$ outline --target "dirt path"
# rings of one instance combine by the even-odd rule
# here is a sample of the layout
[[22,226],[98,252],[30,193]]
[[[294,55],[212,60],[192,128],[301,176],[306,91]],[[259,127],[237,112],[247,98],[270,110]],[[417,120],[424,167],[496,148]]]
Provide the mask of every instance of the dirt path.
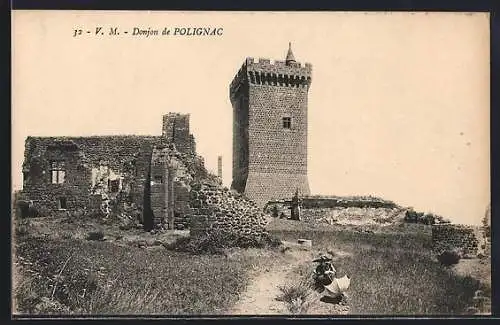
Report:
[[[257,271],[257,273],[255,277],[242,295],[237,303],[227,314],[238,315],[275,315],[292,314],[285,303],[275,299],[282,293],[280,287],[287,285],[300,278],[298,274],[294,273],[296,267],[309,263],[312,259],[318,255],[318,252],[301,249],[302,248],[293,247],[284,254],[282,258],[276,259],[275,263]],[[322,294],[312,291],[307,303],[306,314],[339,315],[349,313],[349,307],[345,305],[327,303],[320,301]],[[342,258],[342,252],[339,252],[337,259]]]
[[282,266],[279,268],[274,268],[271,270],[265,271],[256,277],[243,294],[237,304],[228,312],[229,314],[246,315],[286,314],[287,310],[285,304],[275,299],[280,293],[279,286],[285,285],[282,272],[286,272],[287,268]]
[[260,315],[283,314],[290,314],[284,302],[275,300],[281,293],[279,288],[287,284],[291,271],[295,267],[306,261],[311,256],[311,252],[302,250],[294,250],[287,252],[285,256],[276,263],[258,271],[258,275],[253,280],[245,291],[236,305],[232,309],[228,311],[228,314],[239,315]]

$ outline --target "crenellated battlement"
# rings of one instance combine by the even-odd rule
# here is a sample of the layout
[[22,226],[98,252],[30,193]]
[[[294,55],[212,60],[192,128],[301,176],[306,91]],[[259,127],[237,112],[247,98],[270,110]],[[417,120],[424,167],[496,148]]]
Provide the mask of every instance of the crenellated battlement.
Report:
[[308,63],[302,64],[298,62],[289,62],[278,60],[272,61],[266,58],[260,58],[257,60],[249,56],[236,74],[230,86],[230,93],[236,93],[240,85],[246,83],[257,85],[267,85],[287,87],[298,87],[309,88],[312,81],[312,64]]
[[280,60],[276,60],[272,61],[267,58],[259,58],[256,60],[252,57],[247,57],[244,64],[248,65],[257,66],[268,67],[273,68],[298,69],[302,69],[307,72],[311,73],[312,69],[312,64],[306,62],[303,66],[300,62],[289,62],[287,65],[286,61]]

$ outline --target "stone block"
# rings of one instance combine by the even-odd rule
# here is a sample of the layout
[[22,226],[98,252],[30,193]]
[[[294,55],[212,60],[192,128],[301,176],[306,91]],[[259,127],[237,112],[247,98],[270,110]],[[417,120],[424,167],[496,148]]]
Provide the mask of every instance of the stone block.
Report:
[[299,245],[306,247],[312,247],[312,240],[306,239],[298,239],[297,242]]

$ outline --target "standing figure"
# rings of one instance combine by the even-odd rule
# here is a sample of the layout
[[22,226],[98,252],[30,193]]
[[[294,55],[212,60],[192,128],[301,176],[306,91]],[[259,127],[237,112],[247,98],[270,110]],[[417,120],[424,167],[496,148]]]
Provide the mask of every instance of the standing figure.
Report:
[[301,204],[298,193],[298,189],[296,189],[296,191],[293,197],[292,196],[291,207],[291,219],[294,220],[299,220],[300,222],[300,206]]

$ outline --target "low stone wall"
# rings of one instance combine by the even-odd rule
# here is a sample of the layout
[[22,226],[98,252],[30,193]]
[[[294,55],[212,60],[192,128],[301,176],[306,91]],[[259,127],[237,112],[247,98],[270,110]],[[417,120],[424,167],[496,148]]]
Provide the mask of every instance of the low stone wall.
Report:
[[[391,201],[381,199],[376,197],[366,196],[347,196],[343,197],[339,196],[332,196],[310,195],[308,196],[303,196],[299,197],[301,207],[305,209],[322,209],[345,208],[382,208],[389,209],[400,208],[398,205]],[[289,209],[292,203],[290,199],[284,200],[272,200],[267,202],[265,206],[265,210],[270,211],[276,207],[281,210]]]
[[477,255],[480,242],[482,236],[480,227],[454,224],[444,224],[440,225],[432,225],[432,236],[433,250],[439,254],[446,250],[460,249],[464,255],[469,256]]
[[263,212],[257,207],[255,203],[238,194],[214,184],[202,184],[198,183],[191,186],[190,198],[192,213],[190,225],[190,232],[191,236],[198,236],[213,230],[218,230],[248,236],[260,236],[266,234],[265,226],[269,223]]
[[336,196],[325,196],[316,195],[312,196],[303,196],[301,200],[303,208],[308,208],[312,209],[317,208],[372,208],[374,209],[379,208],[383,208],[390,209],[398,207],[394,202],[375,197],[367,196],[354,196],[350,197],[348,196],[344,197]]
[[[405,209],[397,207],[390,208],[386,207],[363,207],[323,206],[304,206],[300,209],[300,219],[305,222],[310,223],[328,224],[332,225],[336,224],[353,225],[374,225],[387,224],[404,219]],[[284,201],[273,201],[268,204],[265,211],[271,216],[279,218],[289,218],[291,212],[289,203]]]
[[404,216],[404,210],[396,208],[383,208],[365,207],[366,208],[351,207],[347,208],[339,207],[333,208],[309,208],[301,210],[301,219],[307,222],[315,222],[331,224],[360,225],[390,224],[398,220],[402,220]]
[[[388,224],[404,218],[404,213],[405,209],[397,205],[393,202],[375,197],[367,196],[330,196],[311,195],[299,197],[300,207],[300,219],[306,222],[318,223],[354,225],[381,224]],[[291,200],[274,200],[268,202],[265,207],[265,212],[274,217],[283,218],[290,218],[292,202]]]

